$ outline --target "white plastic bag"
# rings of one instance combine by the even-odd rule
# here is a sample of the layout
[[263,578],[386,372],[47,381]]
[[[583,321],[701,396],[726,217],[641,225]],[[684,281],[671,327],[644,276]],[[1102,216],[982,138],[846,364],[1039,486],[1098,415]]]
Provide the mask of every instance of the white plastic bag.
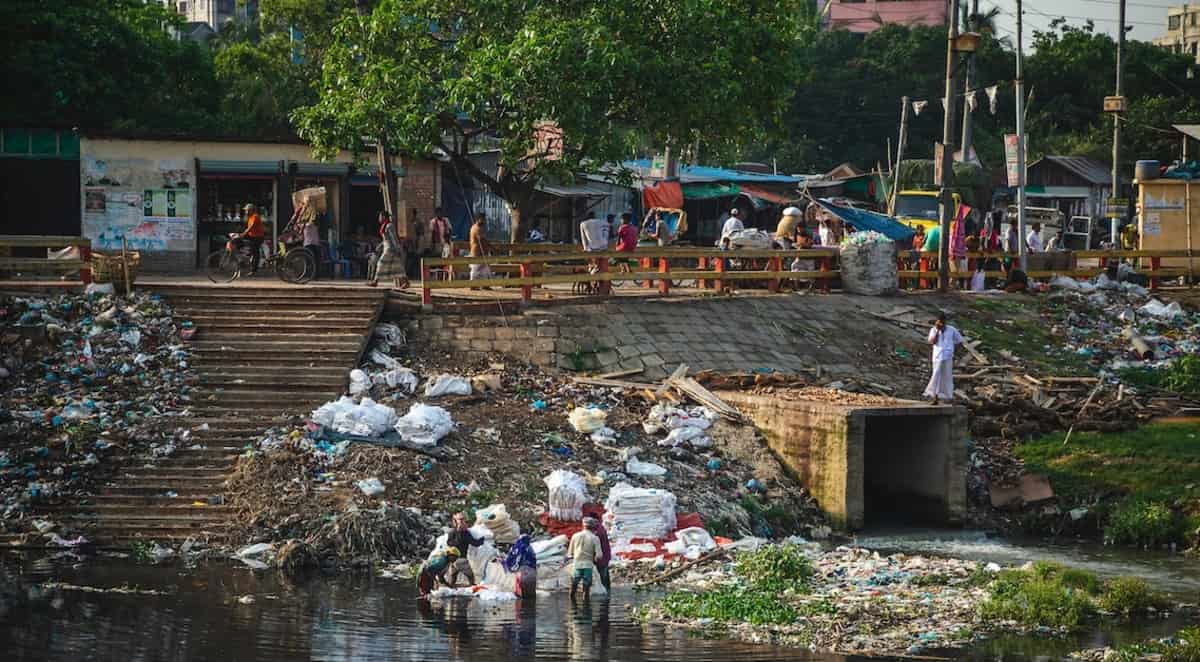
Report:
[[626,464],[626,471],[630,474],[653,477],[659,477],[663,476],[667,473],[667,469],[660,465],[654,463],[641,461],[634,457],[630,457]]
[[582,508],[588,499],[586,484],[580,476],[570,471],[559,469],[546,476],[544,480],[549,492],[548,497],[549,513],[552,518],[564,521],[580,521],[582,517]]
[[351,395],[359,395],[370,390],[372,381],[365,371],[359,369],[352,369],[349,374],[349,391]]
[[385,384],[390,388],[398,388],[410,394],[414,393],[418,384],[418,379],[415,373],[410,369],[403,367],[396,367],[374,375],[372,377],[372,384]]
[[424,393],[426,397],[436,397],[446,395],[470,395],[472,391],[470,383],[464,378],[447,374],[442,374],[428,380],[425,385]]
[[360,480],[355,483],[362,493],[367,496],[373,496],[385,492],[385,487],[379,479],[375,477],[365,479]]
[[406,338],[404,333],[397,325],[390,323],[380,323],[376,325],[373,335],[378,338],[391,347],[396,348],[403,347],[406,343]]
[[1156,299],[1151,299],[1150,301],[1137,310],[1141,312],[1155,317],[1164,318],[1173,318],[1183,316],[1184,313],[1178,302],[1172,302],[1169,304],[1164,304],[1160,301]]
[[356,404],[352,398],[344,396],[337,400],[323,405],[312,413],[311,420],[342,434],[373,437],[381,436],[396,423],[396,412],[390,407],[379,404],[368,398],[363,398],[361,402]]
[[583,407],[576,407],[569,415],[569,421],[575,431],[587,434],[590,434],[599,430],[605,426],[607,415],[605,410]]
[[493,535],[496,542],[502,544],[512,544],[521,533],[519,524],[511,518],[504,504],[494,504],[486,508],[476,511],[475,526],[486,528]]
[[432,447],[453,430],[454,423],[448,411],[440,407],[426,405],[422,403],[414,403],[406,414],[394,423],[394,428],[403,440],[427,447]]

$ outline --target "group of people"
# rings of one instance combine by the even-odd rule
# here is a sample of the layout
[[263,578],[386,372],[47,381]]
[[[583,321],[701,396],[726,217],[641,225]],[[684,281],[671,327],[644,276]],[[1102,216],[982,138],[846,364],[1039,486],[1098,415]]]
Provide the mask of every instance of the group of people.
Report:
[[[811,202],[803,211],[798,207],[790,206],[783,209],[772,238],[772,248],[784,250],[839,246],[846,232],[854,229],[844,227],[840,220],[823,211],[815,202]],[[720,236],[716,245],[723,250],[729,250],[734,247],[737,235],[746,229],[740,210],[736,207],[731,209],[723,223]]]
[[[451,588],[457,587],[460,576],[466,579],[468,587],[476,584],[476,577],[468,558],[469,549],[483,544],[484,540],[471,533],[465,513],[459,512],[452,516],[452,530],[448,533],[445,547],[434,552],[421,567],[417,581],[419,594],[424,597],[440,586]],[[581,530],[574,533],[569,541],[567,554],[573,563],[570,597],[574,602],[580,594],[585,602],[589,600],[593,584],[597,579],[607,592],[611,590],[610,563],[612,559],[611,544],[606,530],[599,520],[591,516],[583,518]],[[515,541],[501,562],[505,570],[514,575],[514,591],[518,597],[532,598],[536,595],[537,561],[529,534],[522,534]]]

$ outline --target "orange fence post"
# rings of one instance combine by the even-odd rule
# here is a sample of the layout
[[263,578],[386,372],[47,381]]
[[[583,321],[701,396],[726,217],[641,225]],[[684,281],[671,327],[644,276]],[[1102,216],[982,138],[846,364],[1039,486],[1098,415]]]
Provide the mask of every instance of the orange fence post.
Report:
[[[611,266],[609,257],[602,257],[598,259],[598,268],[600,274],[609,274]],[[611,280],[601,280],[599,283],[599,291],[601,295],[611,295]]]
[[[708,270],[709,266],[709,258],[705,256],[698,257],[698,270],[703,271]],[[708,285],[708,280],[702,278],[697,281],[698,288],[702,290],[707,289]]]
[[725,271],[725,259],[721,257],[717,257],[715,264],[715,269],[717,276],[713,283],[718,292],[723,291],[724,287],[723,279],[720,277]]
[[432,305],[432,298],[431,291],[429,287],[430,277],[431,279],[430,268],[422,261],[421,267],[422,289],[422,305]]
[[[644,272],[648,272],[651,268],[652,262],[652,258],[641,258],[641,270]],[[644,288],[649,289],[653,287],[653,280],[648,278],[644,282]]]
[[772,272],[776,277],[768,279],[768,288],[770,292],[775,293],[779,291],[780,281],[778,275],[781,270],[782,264],[781,258],[777,257],[772,257],[768,259],[768,271]]
[[1160,257],[1151,257],[1150,260],[1152,273],[1150,279],[1150,290],[1155,292],[1159,287],[1159,278],[1156,273],[1160,267]]
[[[928,271],[929,266],[929,262],[927,257],[922,256],[919,260],[919,271],[922,272]],[[918,289],[924,289],[928,287],[928,281],[922,277],[918,277]]]
[[[532,296],[532,284],[523,284],[521,287],[521,300],[523,305],[530,303]],[[533,273],[532,264],[528,262],[523,262],[519,264],[520,270],[520,277],[523,279],[532,277]]]
[[[832,268],[832,259],[829,255],[821,258],[820,269],[823,272],[830,272]],[[830,292],[831,288],[830,278],[822,278],[822,290],[827,293]]]
[[659,268],[660,280],[658,281],[660,293],[664,295],[669,294],[670,286],[670,272],[669,261],[667,257],[659,257]]

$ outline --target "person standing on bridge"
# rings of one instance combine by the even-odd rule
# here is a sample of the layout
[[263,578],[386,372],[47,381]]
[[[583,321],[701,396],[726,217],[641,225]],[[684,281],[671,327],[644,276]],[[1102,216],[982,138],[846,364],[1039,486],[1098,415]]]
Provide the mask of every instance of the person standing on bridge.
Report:
[[940,313],[929,332],[928,341],[932,346],[932,375],[923,394],[931,399],[931,404],[938,405],[940,400],[952,402],[954,397],[953,374],[953,359],[956,346],[965,341],[956,327],[947,324],[945,313]]

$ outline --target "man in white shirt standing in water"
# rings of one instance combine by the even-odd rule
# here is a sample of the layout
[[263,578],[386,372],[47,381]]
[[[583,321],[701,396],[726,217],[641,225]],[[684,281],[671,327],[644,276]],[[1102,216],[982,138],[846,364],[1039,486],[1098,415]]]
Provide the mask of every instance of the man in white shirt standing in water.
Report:
[[953,359],[956,345],[964,343],[964,339],[956,328],[947,324],[945,313],[940,313],[928,335],[928,341],[932,346],[932,375],[923,394],[931,399],[931,404],[938,405],[940,400],[952,402],[954,397],[953,374]]

